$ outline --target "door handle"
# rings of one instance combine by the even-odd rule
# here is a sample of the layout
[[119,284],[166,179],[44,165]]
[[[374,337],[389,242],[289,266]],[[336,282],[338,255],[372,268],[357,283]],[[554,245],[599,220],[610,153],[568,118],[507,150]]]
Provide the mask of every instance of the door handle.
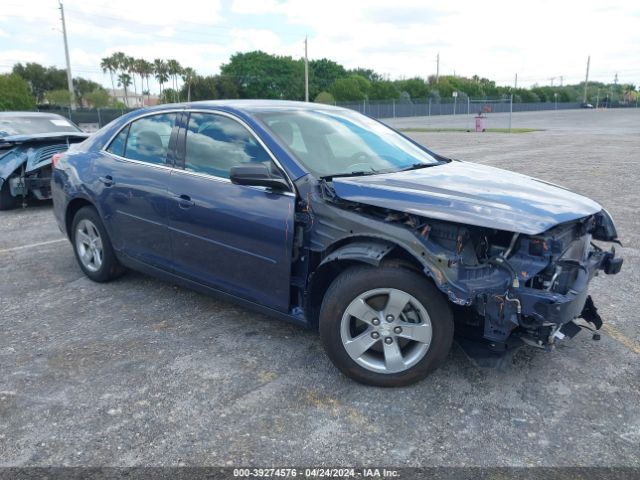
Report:
[[113,180],[112,176],[109,175],[102,177],[100,177],[97,179],[107,187],[110,187],[114,185],[115,183]]
[[193,207],[195,204],[195,202],[191,200],[191,197],[183,194],[177,197],[178,201],[179,207],[183,209],[187,209]]

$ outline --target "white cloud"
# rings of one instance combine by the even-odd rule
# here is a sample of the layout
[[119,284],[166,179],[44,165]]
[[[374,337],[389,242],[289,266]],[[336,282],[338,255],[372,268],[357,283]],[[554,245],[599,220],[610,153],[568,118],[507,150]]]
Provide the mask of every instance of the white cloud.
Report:
[[[435,73],[435,57],[440,52],[440,74],[479,75],[510,84],[517,71],[520,85],[549,83],[551,77],[563,76],[565,83],[583,80],[587,54],[592,56],[591,79],[611,81],[617,71],[621,82],[640,82],[640,68],[634,64],[640,52],[640,36],[637,32],[638,11],[625,0],[609,0],[605,6],[598,0],[542,0],[532,5],[503,0],[465,0],[436,4],[422,0],[325,0],[321,3],[304,0],[236,0],[223,4],[221,0],[185,0],[176,7],[175,2],[144,0],[65,0],[73,69],[99,72],[99,58],[117,50],[136,56],[150,58],[173,58],[204,73],[214,73],[234,52],[258,49],[281,55],[302,56],[304,35],[309,34],[309,54],[311,58],[327,57],[352,68],[359,66],[372,68],[393,78],[418,75],[425,76]],[[30,0],[27,5],[7,3],[0,14],[3,58],[8,59],[7,53],[25,51],[24,61],[40,58],[46,64],[65,65],[58,34],[50,29],[59,27],[57,3],[50,0]],[[28,35],[49,52],[45,57],[27,42]]]
[[37,62],[46,63],[46,56],[41,52],[29,50],[17,49],[10,50],[4,50],[0,51],[0,64],[14,63],[21,62],[23,63],[28,62]]

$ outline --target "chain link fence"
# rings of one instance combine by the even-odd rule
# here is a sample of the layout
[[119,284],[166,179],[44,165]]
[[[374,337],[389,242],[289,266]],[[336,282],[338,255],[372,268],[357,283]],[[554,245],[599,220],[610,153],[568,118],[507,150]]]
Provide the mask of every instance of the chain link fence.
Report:
[[[535,111],[578,109],[582,107],[581,103],[571,102],[554,102],[512,103],[510,98],[490,99],[480,99],[463,96],[454,99],[416,99],[406,102],[393,100],[379,101],[337,102],[337,106],[351,109],[375,118],[387,119],[392,118],[424,116],[457,115],[471,115],[497,113],[505,113]],[[136,109],[89,109],[81,108],[73,110],[69,108],[50,108],[43,111],[59,114],[69,119],[78,125],[84,130],[90,132],[95,131],[118,117]],[[611,108],[637,108],[637,104],[619,104],[607,106]]]

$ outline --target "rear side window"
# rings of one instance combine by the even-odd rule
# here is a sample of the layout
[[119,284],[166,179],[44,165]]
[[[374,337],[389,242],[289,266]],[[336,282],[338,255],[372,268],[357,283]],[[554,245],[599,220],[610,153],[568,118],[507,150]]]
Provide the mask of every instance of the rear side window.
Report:
[[177,113],[170,113],[144,117],[131,123],[126,142],[123,156],[130,159],[158,165],[165,164],[171,133],[176,121]]
[[250,163],[261,163],[271,166],[271,159],[269,155],[246,128],[235,120],[219,115],[203,113],[191,113],[188,126],[186,142],[185,170],[229,179],[230,167]]
[[120,156],[124,156],[124,151],[127,137],[129,129],[129,125],[122,129],[118,135],[114,138],[109,146],[106,150],[110,153]]

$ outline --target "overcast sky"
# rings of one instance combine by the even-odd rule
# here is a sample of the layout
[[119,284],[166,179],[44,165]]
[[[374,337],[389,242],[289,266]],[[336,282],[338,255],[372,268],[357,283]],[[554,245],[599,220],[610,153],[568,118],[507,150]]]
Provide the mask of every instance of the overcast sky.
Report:
[[[476,0],[427,2],[423,0],[182,0],[173,2],[137,0],[64,0],[73,74],[110,84],[99,68],[100,59],[116,50],[151,60],[155,58],[175,58],[184,66],[191,66],[202,74],[214,74],[232,53],[259,49],[274,54],[302,57],[304,36],[309,35],[309,58],[329,58],[349,67],[369,67],[392,78],[434,75],[439,51],[441,74],[478,75],[494,79],[500,84],[512,84],[516,71],[521,85],[554,83],[576,83],[584,79],[587,55],[591,55],[591,79],[611,82],[617,72],[620,83],[640,83],[640,3],[628,0],[536,1],[480,1]],[[9,71],[14,63],[32,61],[64,68],[64,54],[57,0],[2,0],[0,11],[0,72]]]

